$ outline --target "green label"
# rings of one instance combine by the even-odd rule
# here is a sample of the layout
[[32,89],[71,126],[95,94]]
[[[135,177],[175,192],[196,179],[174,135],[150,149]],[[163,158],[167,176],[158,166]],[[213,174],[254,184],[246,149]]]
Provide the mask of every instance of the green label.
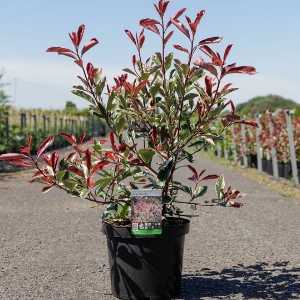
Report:
[[132,201],[132,234],[136,236],[144,237],[151,236],[158,236],[162,234],[162,211],[161,190],[134,190],[131,195]]

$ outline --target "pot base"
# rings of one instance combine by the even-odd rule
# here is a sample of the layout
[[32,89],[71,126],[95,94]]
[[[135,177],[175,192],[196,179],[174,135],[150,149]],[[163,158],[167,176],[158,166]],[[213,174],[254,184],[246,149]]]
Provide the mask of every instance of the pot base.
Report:
[[103,230],[107,237],[107,241],[109,256],[109,260],[111,271],[111,278],[112,292],[115,297],[126,300],[157,300],[162,299],[167,300],[180,295],[182,266],[185,234],[189,232],[189,221],[184,219],[177,219],[178,223],[174,220],[163,224],[163,235],[158,237],[140,238],[136,237],[131,234],[131,227],[118,227],[107,223],[103,223]]

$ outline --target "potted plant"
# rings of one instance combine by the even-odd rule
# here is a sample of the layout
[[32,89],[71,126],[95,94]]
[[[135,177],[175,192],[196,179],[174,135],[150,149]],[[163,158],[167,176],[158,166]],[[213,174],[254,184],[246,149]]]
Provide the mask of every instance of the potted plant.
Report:
[[[52,47],[47,51],[70,57],[82,72],[78,77],[80,84],[74,86],[73,93],[89,101],[91,113],[105,121],[110,131],[108,139],[95,140],[92,145],[84,145],[84,134],[79,138],[67,133],[59,134],[72,145],[74,150],[61,158],[58,152],[45,153],[56,137],[50,136],[42,142],[35,154],[31,150],[32,140],[29,136],[27,145],[21,148],[19,153],[4,154],[0,158],[13,164],[36,168],[32,181],[44,182],[43,193],[55,188],[63,190],[70,194],[108,207],[103,214],[103,231],[107,237],[111,271],[112,291],[115,296],[122,299],[147,299],[151,298],[168,299],[179,293],[184,243],[184,236],[189,230],[189,216],[180,209],[185,205],[197,207],[200,199],[207,191],[206,181],[216,180],[217,199],[213,202],[219,205],[238,207],[241,205],[235,201],[241,193],[230,188],[225,189],[224,178],[214,174],[212,175],[194,165],[194,158],[202,148],[220,138],[225,130],[233,124],[242,123],[255,126],[255,122],[243,120],[237,115],[232,101],[228,99],[228,95],[235,90],[230,83],[223,83],[225,76],[232,74],[255,74],[255,68],[227,62],[233,45],[228,45],[222,55],[210,46],[221,41],[219,37],[199,38],[197,32],[205,11],[199,11],[193,20],[186,16],[185,24],[179,20],[187,9],[182,9],[172,16],[167,16],[169,1],[161,0],[154,5],[158,15],[157,19],[146,18],[139,22],[143,29],[135,35],[130,30],[125,31],[137,51],[131,58],[132,66],[123,70],[123,74],[115,78],[115,85],[109,86],[100,69],[90,62],[85,62],[85,54],[99,42],[95,37],[82,47],[85,28],[82,24],[76,32],[69,33],[74,48]],[[132,192],[141,189],[161,191],[162,214],[162,235],[153,237],[137,237],[132,234],[131,222]],[[144,60],[143,50],[145,39],[145,30],[151,31],[161,42],[161,50]],[[175,44],[174,48],[181,53],[180,58],[175,58],[173,53],[169,48],[175,29],[186,39],[186,45]],[[184,184],[177,176],[183,167],[190,171],[189,185]],[[199,51],[206,59],[197,56]],[[221,121],[222,127],[213,124]]]

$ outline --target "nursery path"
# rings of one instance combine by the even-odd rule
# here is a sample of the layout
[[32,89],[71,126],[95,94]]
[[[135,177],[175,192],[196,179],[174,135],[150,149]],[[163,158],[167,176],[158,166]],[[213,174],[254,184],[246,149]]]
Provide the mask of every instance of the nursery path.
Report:
[[[182,295],[180,299],[300,299],[300,201],[285,199],[262,186],[245,178],[231,170],[228,170],[214,162],[201,158],[198,163],[203,168],[207,168],[213,173],[223,173],[229,182],[249,195],[245,199],[246,205],[240,209],[202,207],[199,211],[199,217],[193,220],[190,233],[186,239]],[[45,195],[40,195],[40,185],[29,185],[26,181],[30,176],[25,173],[10,175],[1,175],[0,180],[0,299],[62,299],[82,299],[97,300],[114,299],[110,294],[109,273],[105,240],[100,232],[98,208],[91,208],[91,204],[68,196],[58,191],[52,191]],[[182,171],[181,175],[184,179],[187,175]]]

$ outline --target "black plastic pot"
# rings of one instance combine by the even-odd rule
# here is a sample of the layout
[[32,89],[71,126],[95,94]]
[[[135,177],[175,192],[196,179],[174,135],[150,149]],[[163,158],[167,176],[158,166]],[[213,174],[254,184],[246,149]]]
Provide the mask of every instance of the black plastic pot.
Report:
[[269,174],[269,175],[273,175],[273,169],[272,160],[262,159],[262,167],[263,171]]
[[247,154],[248,166],[248,167],[253,168],[257,168],[257,155],[255,154],[249,154],[248,156]]
[[292,170],[291,163],[289,162],[279,162],[278,165],[279,176],[284,178],[288,179],[290,178],[292,174]]
[[145,299],[150,300],[158,299],[165,300],[173,298],[180,294],[182,267],[185,235],[189,232],[190,221],[183,219],[171,219],[163,223],[163,234],[159,237],[138,238],[132,235],[130,227],[121,227],[105,223],[103,223],[102,230],[106,235],[111,273],[111,286],[113,295],[120,299],[141,300]]

